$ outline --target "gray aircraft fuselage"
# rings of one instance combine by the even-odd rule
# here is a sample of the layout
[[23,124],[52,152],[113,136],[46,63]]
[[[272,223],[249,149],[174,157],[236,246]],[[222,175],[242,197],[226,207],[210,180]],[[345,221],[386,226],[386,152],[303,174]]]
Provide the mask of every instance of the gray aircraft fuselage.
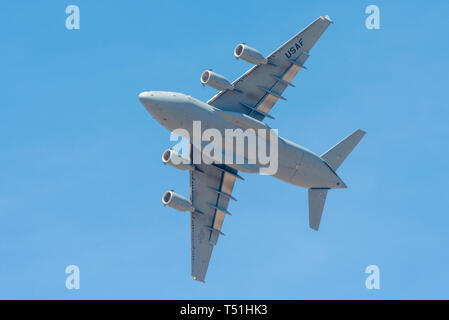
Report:
[[[248,128],[244,126],[238,126],[235,121],[230,121],[229,118],[235,117],[230,113],[216,108],[208,104],[181,93],[157,91],[147,91],[139,94],[139,99],[151,115],[161,124],[170,131],[181,128],[187,130],[192,137],[193,121],[201,121],[202,129],[215,128],[224,134],[224,129],[233,129],[240,128],[244,130]],[[288,140],[278,137],[278,171],[272,176],[290,184],[307,188],[346,188],[345,184],[320,156]],[[242,165],[234,164],[226,164],[234,169],[246,172],[255,172]]]

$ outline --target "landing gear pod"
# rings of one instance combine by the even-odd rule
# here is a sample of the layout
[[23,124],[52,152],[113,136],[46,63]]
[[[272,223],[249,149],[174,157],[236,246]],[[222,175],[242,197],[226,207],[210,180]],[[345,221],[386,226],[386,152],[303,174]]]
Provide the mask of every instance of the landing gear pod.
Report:
[[263,56],[260,52],[255,49],[250,47],[245,44],[240,44],[235,47],[234,51],[234,55],[237,59],[241,59],[248,62],[256,65],[259,64],[267,64],[268,60],[265,58]]
[[222,91],[223,90],[234,90],[234,88],[227,79],[223,76],[210,70],[207,70],[202,73],[201,78],[201,83],[204,85],[202,86],[206,85],[218,90]]

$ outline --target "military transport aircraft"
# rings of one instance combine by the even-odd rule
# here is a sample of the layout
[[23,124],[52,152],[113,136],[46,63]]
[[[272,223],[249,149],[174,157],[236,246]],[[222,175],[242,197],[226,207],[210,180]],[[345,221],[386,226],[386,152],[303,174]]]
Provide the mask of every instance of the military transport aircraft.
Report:
[[[262,121],[265,117],[274,119],[269,113],[278,99],[286,99],[281,95],[288,86],[295,87],[291,82],[300,69],[307,69],[304,65],[312,47],[332,22],[328,15],[317,19],[265,58],[261,53],[245,44],[236,45],[234,56],[255,65],[231,84],[226,78],[210,70],[206,70],[201,77],[201,83],[221,91],[205,103],[181,93],[154,91],[147,91],[139,94],[140,101],[151,115],[171,132],[182,127],[192,136],[194,128],[191,124],[195,121],[205,122],[207,128],[215,128],[222,132],[227,128],[270,128]],[[164,192],[162,199],[163,204],[184,212],[190,212],[191,222],[191,274],[194,280],[204,282],[213,248],[222,232],[224,217],[229,214],[228,205],[230,200],[236,201],[232,193],[236,179],[244,180],[237,171],[254,173],[254,165],[219,163],[195,163],[192,157],[194,150],[194,143],[190,140],[190,159],[187,159],[173,149],[166,150],[162,156],[162,162],[183,170],[190,170],[190,200],[172,191]],[[357,130],[320,156],[294,143],[280,137],[276,137],[278,145],[278,169],[272,176],[294,185],[308,188],[309,214],[309,226],[313,229],[318,230],[328,189],[347,188],[336,172],[345,159],[366,133],[361,130]]]

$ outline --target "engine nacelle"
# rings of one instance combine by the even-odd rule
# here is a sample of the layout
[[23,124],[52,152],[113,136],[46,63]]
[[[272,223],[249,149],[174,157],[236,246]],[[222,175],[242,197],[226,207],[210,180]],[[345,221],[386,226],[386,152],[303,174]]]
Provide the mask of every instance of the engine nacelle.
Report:
[[178,169],[183,170],[192,170],[193,166],[191,165],[189,160],[183,157],[178,153],[175,151],[171,149],[166,149],[162,155],[162,161],[164,164],[168,164]]
[[250,47],[245,44],[240,44],[235,47],[234,54],[237,59],[241,59],[248,62],[256,65],[259,64],[267,64],[268,60],[265,58],[263,56],[260,52],[255,49]]
[[223,90],[233,90],[234,88],[232,84],[223,76],[210,70],[207,70],[202,73],[201,78],[201,84],[206,85],[218,90],[222,91]]
[[191,212],[195,210],[191,202],[182,196],[172,191],[168,191],[163,194],[162,198],[162,202],[164,206],[168,206],[182,212],[186,212],[189,211]]

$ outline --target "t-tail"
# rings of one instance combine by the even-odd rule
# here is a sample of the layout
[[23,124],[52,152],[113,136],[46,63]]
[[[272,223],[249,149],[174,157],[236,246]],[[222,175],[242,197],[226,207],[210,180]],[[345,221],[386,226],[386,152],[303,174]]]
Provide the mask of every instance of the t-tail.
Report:
[[[363,137],[367,133],[359,129],[354,132],[320,156],[335,173],[339,167]],[[309,226],[313,229],[318,231],[326,198],[329,188],[308,188],[309,214]]]

